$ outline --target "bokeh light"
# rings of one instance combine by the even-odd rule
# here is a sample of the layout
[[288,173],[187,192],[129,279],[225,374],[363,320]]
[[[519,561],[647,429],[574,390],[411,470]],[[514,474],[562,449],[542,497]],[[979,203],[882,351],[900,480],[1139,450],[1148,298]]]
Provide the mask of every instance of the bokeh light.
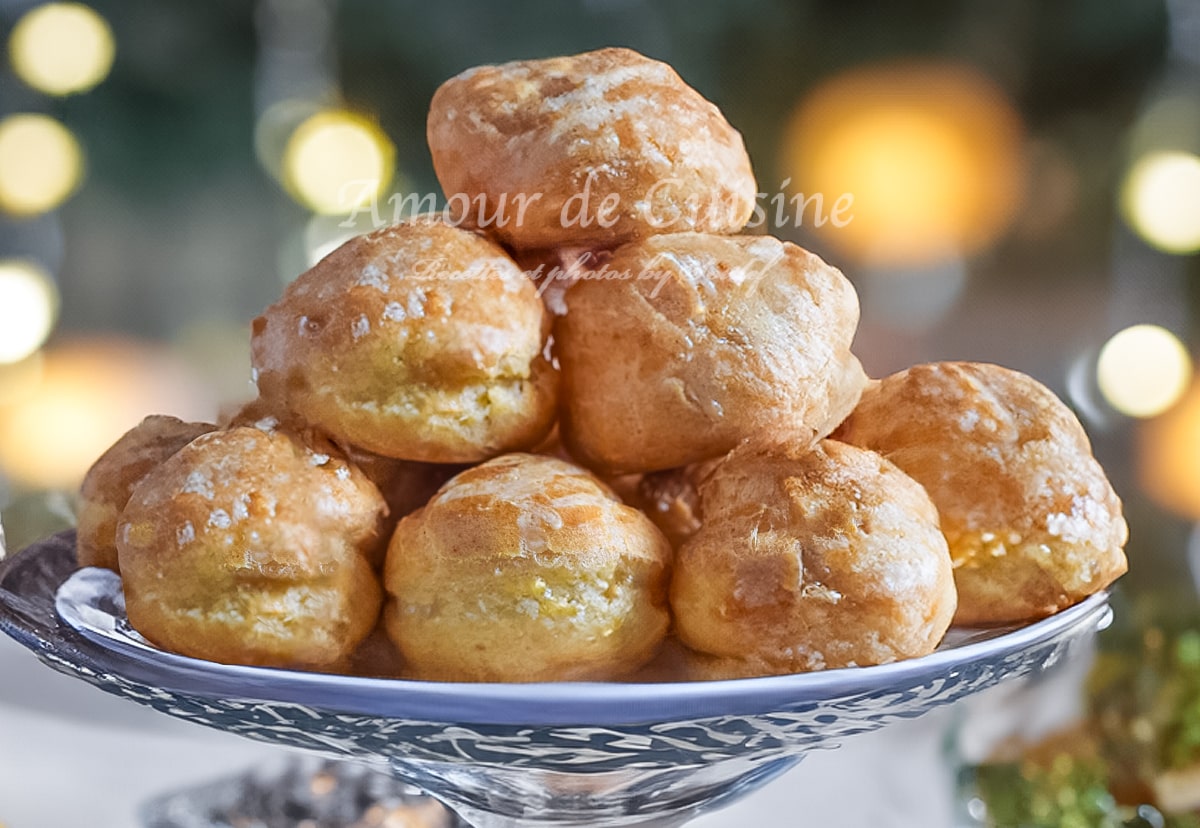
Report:
[[0,471],[18,485],[31,489],[75,488],[93,461],[121,435],[151,413],[171,414],[187,419],[212,419],[217,407],[208,390],[187,365],[159,347],[125,340],[88,340],[46,349],[37,383],[12,404],[0,406]]
[[1160,505],[1193,520],[1200,520],[1200,383],[1192,385],[1178,403],[1160,417],[1142,423],[1138,435],[1137,468],[1139,481],[1143,490]]
[[1097,364],[1097,378],[1099,387],[1106,400],[1117,410],[1130,416],[1145,418],[1157,416],[1175,404],[1187,389],[1192,377],[1192,362],[1184,345],[1173,333],[1159,326],[1144,324],[1129,327],[1115,334],[1101,349]]
[[325,110],[306,119],[292,134],[287,143],[283,158],[284,183],[296,199],[314,211],[323,214],[345,214],[368,204],[389,188],[394,174],[394,146],[378,125],[359,115],[341,110]]
[[[312,266],[354,237],[379,229],[372,222],[372,216],[367,212],[361,212],[355,216],[353,221],[344,220],[339,217],[316,215],[311,217],[306,223],[303,235],[308,267]],[[387,221],[391,220],[391,209],[383,211]]]
[[285,176],[283,162],[289,141],[300,125],[322,109],[315,101],[289,98],[271,104],[259,115],[255,123],[254,140],[256,156],[263,167],[273,178],[282,182]]
[[39,214],[55,208],[74,192],[83,177],[83,157],[78,141],[66,127],[51,117],[38,114],[15,114],[0,120],[0,208],[11,214],[23,216]]
[[1200,101],[1193,86],[1182,78],[1165,80],[1165,87],[1151,99],[1130,129],[1126,138],[1129,159],[1138,159],[1155,152],[1192,148],[1200,145]]
[[48,3],[34,8],[21,18],[12,31],[9,42],[9,52],[12,65],[17,75],[34,89],[53,95],[65,95],[89,90],[102,81],[110,71],[115,56],[115,45],[112,31],[105,19],[89,7],[76,3]]
[[[993,242],[1010,223],[1020,203],[1024,176],[1023,127],[1011,103],[994,83],[968,67],[935,63],[900,63],[863,67],[831,78],[802,100],[791,117],[784,139],[782,166],[792,191],[810,198],[820,193],[827,208],[845,193],[852,197],[851,220],[838,227],[831,221],[815,229],[844,254],[879,265],[913,266],[974,252]],[[814,215],[805,215],[804,223],[815,227]]]
[[45,341],[53,328],[58,313],[59,297],[56,285],[50,275],[30,260],[0,260],[0,364],[18,363],[34,353]]
[[1159,151],[1142,156],[1130,169],[1122,187],[1121,202],[1123,214],[1132,228],[1151,245],[1168,253],[1187,254],[1200,250],[1200,156],[1184,151]]
[[44,356],[41,351],[37,351],[24,359],[11,363],[0,363],[0,408],[20,402],[31,394],[36,388],[41,378],[44,365]]

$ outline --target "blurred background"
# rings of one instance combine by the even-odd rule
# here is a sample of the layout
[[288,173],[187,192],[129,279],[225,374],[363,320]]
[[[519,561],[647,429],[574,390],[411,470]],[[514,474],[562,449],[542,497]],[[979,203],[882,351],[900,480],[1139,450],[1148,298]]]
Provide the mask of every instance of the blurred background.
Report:
[[88,4],[0,0],[6,60],[0,71],[0,515],[13,549],[62,524],[74,488],[96,455],[149,412],[206,420],[250,396],[248,325],[288,282],[347,237],[370,228],[372,202],[390,219],[389,197],[438,192],[424,138],[426,105],[440,81],[472,65],[624,44],[671,63],[743,132],[756,169],[769,231],[810,247],[844,270],[860,292],[864,311],[856,350],[874,377],[929,359],[990,360],[1030,373],[1057,391],[1080,416],[1125,502],[1131,526],[1131,572],[1119,589],[1115,652],[1163,656],[1133,668],[1178,708],[1139,745],[1150,751],[1178,738],[1194,748],[1181,766],[1200,757],[1200,668],[1171,648],[1193,628],[1200,557],[1200,386],[1192,374],[1200,291],[1200,5],[1192,0],[1030,0],[885,4],[796,0],[725,2],[614,0],[419,3],[408,0],[101,0]]

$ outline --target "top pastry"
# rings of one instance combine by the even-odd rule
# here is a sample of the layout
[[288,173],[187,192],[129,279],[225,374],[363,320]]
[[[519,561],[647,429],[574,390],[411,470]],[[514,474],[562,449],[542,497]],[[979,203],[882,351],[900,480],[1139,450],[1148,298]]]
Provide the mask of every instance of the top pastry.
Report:
[[717,107],[686,84],[671,67],[627,49],[609,48],[573,56],[472,68],[445,82],[433,96],[426,130],[435,169],[451,208],[472,226],[483,228],[516,249],[549,248],[569,245],[602,248],[660,233],[679,232],[737,233],[752,215],[757,188],[741,135],[727,122]]

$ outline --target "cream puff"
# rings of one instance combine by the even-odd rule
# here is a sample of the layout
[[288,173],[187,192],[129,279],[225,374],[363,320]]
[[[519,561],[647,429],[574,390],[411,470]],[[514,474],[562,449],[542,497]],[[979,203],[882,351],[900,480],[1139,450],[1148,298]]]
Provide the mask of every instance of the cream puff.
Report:
[[299,437],[284,431],[239,427],[198,437],[150,473],[133,491],[117,528],[117,548],[130,624],[154,644],[181,654],[224,663],[327,670],[338,669],[377,623],[383,593],[369,560],[386,541],[382,533],[386,506],[377,489],[332,446],[314,435]]
[[523,682],[616,679],[631,673],[653,658],[670,625],[666,594],[672,553],[668,542],[641,512],[620,502],[596,477],[572,463],[542,455],[508,454],[467,470],[448,481],[426,506],[399,522],[389,546],[383,581],[389,597],[383,619],[413,675],[430,680]]
[[931,653],[950,625],[956,602],[950,558],[933,505],[921,486],[876,453],[826,439],[813,448],[792,446],[741,447],[720,463],[700,485],[701,528],[679,549],[671,587],[671,603],[679,639],[695,653],[690,662],[697,678],[720,678],[776,674],[881,664]]
[[349,240],[286,288],[283,297],[252,323],[252,357],[260,394],[278,408],[290,411],[339,442],[394,459],[447,463],[476,462],[508,451],[532,447],[548,433],[554,421],[557,375],[549,359],[549,318],[533,284],[501,248],[482,236],[432,219],[416,219]]
[[858,407],[838,431],[838,438],[880,452],[924,486],[937,507],[954,562],[959,601],[956,624],[993,624],[1023,621],[1050,615],[1113,583],[1128,568],[1123,548],[1129,534],[1117,495],[1092,454],[1089,440],[1077,418],[1055,394],[1029,376],[990,363],[944,362],[916,366],[887,377],[866,392]]
[[855,405],[867,378],[850,348],[859,317],[857,295],[843,275],[811,252],[771,237],[728,237],[688,233],[653,237],[618,248],[604,267],[581,278],[566,292],[567,313],[555,321],[556,351],[562,371],[560,426],[566,448],[587,466],[608,473],[657,471],[721,456],[745,440],[767,438],[809,445],[829,434]]
[[119,571],[116,541],[116,529],[119,516],[129,499],[131,491],[149,474],[168,458],[196,438],[217,428],[214,424],[185,422],[171,416],[151,415],[127,432],[99,457],[86,474],[81,486],[76,508],[77,526],[77,558],[80,566],[97,566]]
[[692,231],[733,234],[743,228],[753,213],[757,187],[742,137],[713,105],[683,81],[672,67],[625,48],[609,48],[571,56],[471,68],[447,81],[434,93],[428,117],[427,135],[436,174],[456,214],[515,248],[608,247],[653,234]]

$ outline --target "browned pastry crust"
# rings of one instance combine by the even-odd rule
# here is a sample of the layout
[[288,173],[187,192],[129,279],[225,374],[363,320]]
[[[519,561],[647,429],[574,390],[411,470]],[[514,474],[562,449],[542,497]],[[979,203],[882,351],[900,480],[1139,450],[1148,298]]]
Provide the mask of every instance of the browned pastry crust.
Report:
[[424,679],[462,681],[536,681],[613,679],[634,671],[653,656],[669,626],[666,597],[671,547],[643,514],[621,503],[598,479],[579,467],[553,457],[511,453],[470,469],[451,479],[425,507],[401,521],[389,546],[384,581],[389,597],[384,617],[387,628],[415,675]]
[[530,449],[528,453],[553,457],[577,465],[577,460],[568,453],[561,440],[561,435],[556,423],[544,440]]
[[306,428],[305,422],[294,413],[281,406],[282,400],[269,399],[260,395],[253,399],[242,403],[223,414],[219,421],[220,426],[225,429],[241,426],[255,427],[265,431],[270,431],[280,427],[291,432],[303,432]]
[[671,588],[671,602],[680,641],[703,655],[693,660],[698,676],[708,678],[773,674],[878,664],[927,654],[935,649],[949,625],[956,603],[949,555],[932,503],[919,485],[878,454],[826,439],[812,449],[796,447],[738,448],[700,485],[702,527],[679,551]]
[[605,268],[579,281],[567,292],[568,313],[555,322],[556,348],[562,371],[560,426],[566,447],[589,467],[608,472],[654,471],[721,456],[746,439],[771,438],[809,445],[830,432],[856,404],[866,378],[850,347],[858,323],[858,301],[852,286],[840,272],[806,250],[771,237],[727,237],[687,233],[654,237],[619,248]]
[[639,477],[632,502],[644,511],[669,540],[676,550],[700,529],[698,481],[701,476],[701,469],[711,467],[711,462],[679,468],[649,473]]
[[656,233],[689,231],[737,233],[752,216],[757,187],[741,135],[730,126],[718,109],[685,83],[671,67],[624,48],[609,48],[572,56],[472,68],[445,82],[432,98],[426,131],[435,171],[451,205],[468,200],[474,222],[516,248],[608,247]]
[[514,251],[514,260],[534,282],[546,308],[554,317],[566,314],[565,294],[571,286],[585,276],[588,271],[601,267],[611,259],[611,250],[580,248],[555,248],[551,249],[522,250]]
[[388,678],[401,679],[405,677],[405,672],[403,660],[398,650],[388,634],[381,619],[370,633],[351,654],[347,661],[346,672],[350,675],[373,678]]
[[77,505],[77,558],[80,566],[97,566],[119,571],[116,543],[116,531],[118,519],[128,500],[132,490],[155,468],[194,439],[217,428],[213,424],[184,422],[172,416],[152,415],[126,433],[97,459],[83,479]]
[[862,401],[838,433],[838,438],[881,452],[926,488],[937,507],[950,545],[960,599],[956,624],[987,624],[1020,621],[1050,615],[1109,585],[1128,568],[1122,548],[1128,535],[1119,500],[1092,453],[1086,433],[1073,413],[1048,389],[1026,375],[991,364],[948,362],[915,366],[888,377],[864,394]]
[[186,655],[226,663],[321,669],[337,669],[375,626],[383,596],[368,559],[385,539],[380,535],[386,507],[376,488],[329,443],[312,436],[302,439],[280,430],[237,427],[201,436],[158,467],[133,492],[118,526],[117,542],[129,622],[153,643]]
[[278,408],[289,410],[338,441],[388,457],[440,463],[475,462],[508,450],[531,447],[545,436],[553,423],[557,375],[548,359],[549,318],[530,280],[498,246],[479,235],[428,219],[416,219],[350,240],[288,286],[282,298],[253,323],[252,352],[260,393]]
[[[348,445],[338,445],[351,463],[359,468],[380,491],[388,505],[389,531],[399,519],[424,505],[444,482],[467,467],[461,464],[445,464],[393,459]],[[277,427],[293,431],[305,431],[304,423],[292,413],[278,408],[269,401],[260,397],[243,405],[230,415],[227,427],[242,425],[271,430]]]
[[426,504],[442,485],[456,474],[469,467],[463,464],[442,464],[397,460],[350,447],[346,449],[347,458],[362,470],[365,475],[379,489],[388,505],[389,518],[392,524]]
[[[609,475],[597,474],[594,470],[588,469],[623,502],[645,511],[645,507],[640,501],[638,491],[643,475],[639,474]],[[570,454],[562,442],[557,423],[555,427],[544,441],[529,451],[533,454],[544,455],[556,458],[575,465],[582,465],[579,460]]]

